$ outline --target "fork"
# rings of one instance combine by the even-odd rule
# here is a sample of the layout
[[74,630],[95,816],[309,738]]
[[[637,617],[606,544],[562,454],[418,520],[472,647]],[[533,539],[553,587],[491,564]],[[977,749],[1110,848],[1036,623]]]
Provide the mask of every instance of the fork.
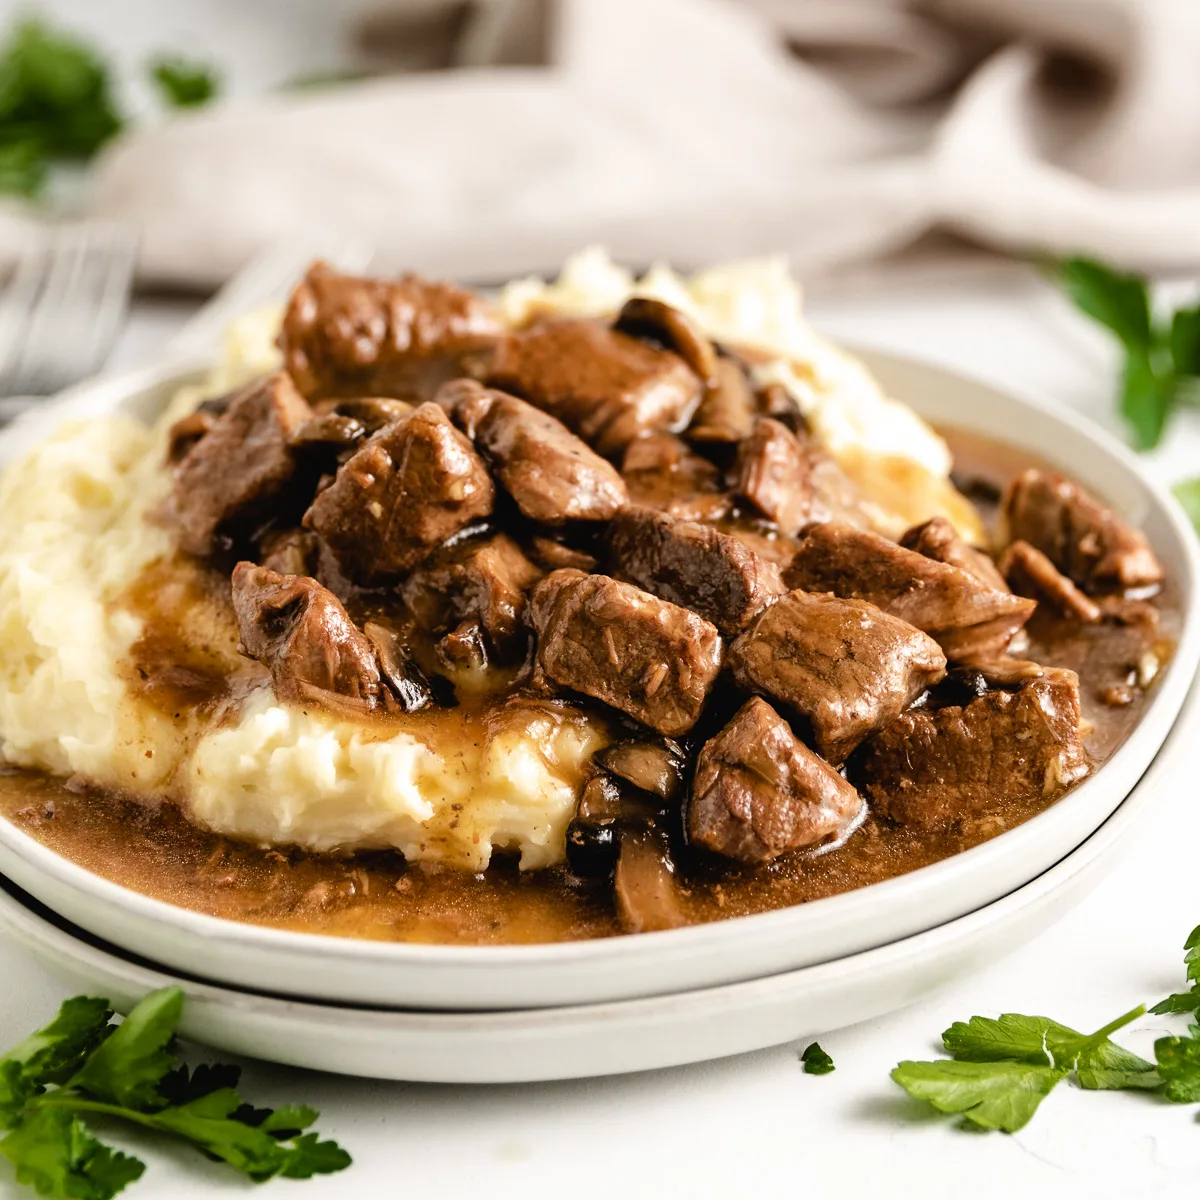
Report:
[[0,421],[9,417],[99,369],[112,349],[128,311],[137,246],[136,234],[127,226],[112,221],[88,220],[57,226],[44,242],[22,254],[0,299]]

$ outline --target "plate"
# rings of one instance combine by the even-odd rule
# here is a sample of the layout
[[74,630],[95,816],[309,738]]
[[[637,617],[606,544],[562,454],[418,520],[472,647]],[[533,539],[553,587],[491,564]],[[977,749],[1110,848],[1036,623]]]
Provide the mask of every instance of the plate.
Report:
[[619,1074],[717,1058],[811,1037],[906,1006],[1029,940],[1085,897],[1146,823],[1146,814],[1172,784],[1172,770],[1185,751],[1200,704],[1195,692],[1173,733],[1141,781],[1093,835],[1050,870],[1001,899],[939,927],[877,949],[753,981],[672,995],[585,1006],[490,1013],[408,1012],[323,1005],[214,986],[134,960],[59,920],[36,902],[0,880],[0,927],[73,988],[108,997],[124,1012],[148,991],[176,982],[187,994],[182,1027],[185,1037],[223,1051],[347,1075],[443,1083],[514,1083]]
[[[1139,726],[1103,768],[1042,814],[978,847],[896,879],[788,909],[678,930],[573,943],[501,947],[462,947],[357,941],[257,927],[189,912],[117,886],[56,855],[14,826],[0,819],[0,871],[45,905],[93,935],[167,966],[236,987],[345,1003],[404,1008],[481,1011],[585,1004],[683,992],[779,974],[893,943],[972,912],[1031,881],[1079,846],[1115,811],[1147,769],[1175,720],[1200,659],[1200,573],[1195,536],[1177,504],[1118,442],[1076,415],[1045,401],[1018,396],[942,368],[875,351],[857,351],[888,391],[929,419],[995,437],[1048,459],[1114,504],[1142,528],[1177,579],[1184,620],[1176,656],[1161,678]],[[82,386],[0,434],[0,461],[46,435],[63,415],[84,416],[122,410],[150,417],[199,368],[175,363]]]

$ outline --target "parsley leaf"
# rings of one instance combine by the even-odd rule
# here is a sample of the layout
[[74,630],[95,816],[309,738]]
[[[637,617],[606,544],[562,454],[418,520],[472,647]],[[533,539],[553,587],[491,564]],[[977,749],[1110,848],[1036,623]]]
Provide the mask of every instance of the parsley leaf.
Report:
[[178,55],[161,57],[151,64],[150,74],[165,102],[172,107],[181,108],[199,107],[209,102],[219,93],[220,80],[216,71],[208,65]]
[[1157,1040],[1154,1047],[1158,1066],[1158,1072],[1164,1084],[1163,1093],[1168,1100],[1178,1103],[1191,1103],[1200,1101],[1200,1039],[1195,1036],[1187,1037],[1168,1036]]
[[1028,1122],[1045,1096],[1068,1074],[1068,1070],[1011,1061],[986,1062],[941,1060],[928,1062],[903,1061],[892,1071],[891,1077],[911,1095],[927,1101],[943,1113],[961,1113],[966,1121],[980,1128],[1015,1132]]
[[[1148,1010],[1154,1014],[1200,1012],[1200,925],[1189,934],[1184,944],[1186,977],[1193,985],[1190,990],[1171,994]],[[1194,480],[1187,484],[1178,485],[1174,491],[1194,522],[1200,527],[1200,480]]]
[[291,1104],[276,1110],[253,1108],[237,1092],[239,1068],[224,1065],[176,1066],[175,1031],[182,1013],[183,993],[177,988],[166,988],[145,997],[118,1026],[109,1023],[112,1013],[107,1001],[83,997],[65,1002],[53,1023],[23,1041],[0,1060],[0,1126],[10,1131],[0,1142],[0,1151],[14,1163],[19,1181],[56,1200],[108,1200],[143,1174],[143,1163],[97,1142],[81,1120],[90,1114],[115,1118],[187,1140],[209,1157],[230,1164],[258,1183],[278,1175],[300,1179],[344,1169],[352,1160],[340,1146],[307,1131],[319,1114],[307,1105]]
[[1146,450],[1158,445],[1171,414],[1182,404],[1194,404],[1200,401],[1200,306],[1177,310],[1166,323],[1156,319],[1147,281],[1141,276],[1123,273],[1089,258],[1070,258],[1056,265],[1058,283],[1079,308],[1115,335],[1125,350],[1119,396],[1120,410],[1131,431],[1136,448]]
[[955,1022],[943,1035],[943,1045],[953,1059],[928,1062],[901,1062],[891,1077],[913,1096],[928,1101],[941,1111],[961,1113],[966,1121],[979,1127],[1014,1132],[1028,1122],[1043,1098],[1073,1070],[1081,1086],[1088,1089],[1153,1088],[1159,1084],[1154,1065],[1111,1042],[1109,1035],[1145,1013],[1141,1005],[1092,1034],[1083,1034],[1049,1018],[1008,1013],[997,1018],[973,1017],[967,1022]]
[[815,1075],[824,1075],[832,1072],[836,1069],[833,1060],[820,1046],[818,1042],[813,1042],[805,1048],[801,1055],[801,1059],[805,1073]]

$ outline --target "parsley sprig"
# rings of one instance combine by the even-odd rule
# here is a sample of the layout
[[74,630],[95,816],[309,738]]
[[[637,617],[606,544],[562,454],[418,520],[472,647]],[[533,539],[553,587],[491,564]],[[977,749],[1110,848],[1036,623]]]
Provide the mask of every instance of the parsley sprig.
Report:
[[[960,1114],[968,1127],[1016,1132],[1032,1118],[1042,1101],[1063,1080],[1072,1076],[1084,1090],[1136,1089],[1160,1092],[1169,1102],[1200,1103],[1200,1025],[1190,1024],[1188,1037],[1168,1036],[1155,1041],[1155,1063],[1150,1063],[1112,1041],[1110,1036],[1147,1012],[1140,1005],[1091,1034],[1082,1034],[1049,1018],[1009,1013],[995,1019],[976,1016],[954,1024],[943,1033],[943,1045],[951,1058],[923,1062],[903,1061],[892,1071],[892,1079],[913,1096],[946,1113]],[[1148,1011],[1159,1014],[1200,1011],[1200,926],[1185,942],[1185,964],[1191,989],[1170,995]]]
[[1080,309],[1114,334],[1125,350],[1119,396],[1120,409],[1139,451],[1157,446],[1171,416],[1180,406],[1200,404],[1200,304],[1165,314],[1155,310],[1147,280],[1142,276],[1120,272],[1095,260],[1077,257],[1060,262],[1054,269],[1062,288]]
[[40,1195],[63,1200],[108,1200],[143,1175],[144,1163],[96,1140],[84,1122],[90,1116],[114,1118],[187,1141],[212,1159],[224,1161],[259,1183],[276,1176],[301,1179],[345,1169],[352,1160],[337,1144],[308,1131],[319,1114],[304,1105],[292,1105],[273,1110],[249,1107],[236,1092],[240,1069],[220,1064],[189,1069],[178,1062],[175,1032],[182,1012],[183,992],[176,987],[148,994],[119,1025],[112,1023],[113,1012],[106,1000],[83,996],[66,1001],[51,1024],[27,1038],[0,1059],[0,1129],[8,1131],[0,1140],[0,1152],[13,1163],[18,1181],[34,1188]]

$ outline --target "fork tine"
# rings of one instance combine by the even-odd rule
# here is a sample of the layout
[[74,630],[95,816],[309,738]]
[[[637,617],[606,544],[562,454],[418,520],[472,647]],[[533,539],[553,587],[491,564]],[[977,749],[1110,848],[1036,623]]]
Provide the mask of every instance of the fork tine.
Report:
[[91,294],[96,297],[94,308],[89,314],[84,310],[85,326],[80,339],[81,377],[93,373],[103,365],[116,339],[129,303],[132,279],[137,253],[137,237],[132,231],[114,224],[104,231],[102,239],[90,255],[90,265],[96,279]]
[[50,261],[46,245],[39,245],[21,254],[8,284],[0,296],[0,394],[11,395],[17,390],[14,383],[25,335],[33,309],[44,284]]

